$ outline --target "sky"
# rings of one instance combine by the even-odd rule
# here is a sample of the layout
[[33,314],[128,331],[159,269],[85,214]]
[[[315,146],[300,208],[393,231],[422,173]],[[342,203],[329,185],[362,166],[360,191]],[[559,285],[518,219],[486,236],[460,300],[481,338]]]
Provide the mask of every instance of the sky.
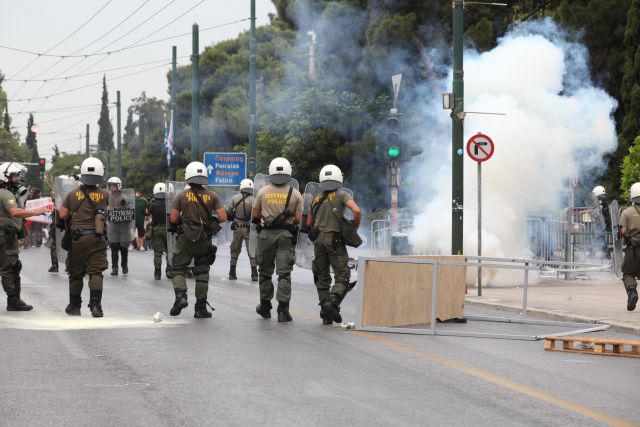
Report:
[[[90,125],[90,144],[96,144],[102,88],[102,75],[106,75],[110,102],[116,102],[116,90],[121,92],[123,132],[128,108],[132,100],[145,91],[147,96],[168,100],[167,72],[171,69],[172,46],[177,46],[177,66],[190,64],[192,24],[197,23],[200,29],[200,53],[207,46],[229,39],[250,28],[250,0],[66,0],[62,1],[36,0],[11,1],[0,0],[0,72],[6,76],[2,86],[8,97],[12,124],[25,142],[28,112],[32,112],[39,127],[37,138],[40,157],[50,159],[55,144],[64,152],[84,152],[86,123]],[[256,26],[269,24],[268,14],[276,11],[270,0],[256,0]],[[116,108],[112,105],[109,112],[116,132]],[[65,58],[44,56],[39,54],[69,56]]]

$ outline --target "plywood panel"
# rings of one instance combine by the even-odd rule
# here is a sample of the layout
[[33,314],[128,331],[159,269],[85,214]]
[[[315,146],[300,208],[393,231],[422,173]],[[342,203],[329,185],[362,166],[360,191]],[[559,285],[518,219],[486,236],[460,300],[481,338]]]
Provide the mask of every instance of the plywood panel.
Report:
[[[365,274],[363,290],[363,326],[377,326],[394,327],[429,323],[431,315],[432,275],[433,266],[429,264],[415,264],[367,260],[365,267]],[[458,317],[463,317],[466,273],[466,266],[451,266],[441,265],[438,270],[438,290],[436,316],[442,320]],[[464,261],[464,256],[414,256],[409,258]]]

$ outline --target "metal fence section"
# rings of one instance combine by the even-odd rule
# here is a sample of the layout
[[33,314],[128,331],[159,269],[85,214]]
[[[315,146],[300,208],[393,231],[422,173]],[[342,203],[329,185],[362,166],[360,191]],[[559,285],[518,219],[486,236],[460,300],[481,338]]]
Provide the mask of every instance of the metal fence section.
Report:
[[[380,219],[371,221],[370,229],[371,247],[372,254],[375,256],[381,256],[390,255],[391,251],[392,238],[390,218],[385,219]],[[397,232],[404,233],[409,233],[413,226],[413,220],[403,219],[398,219]]]
[[[608,324],[537,320],[529,319],[527,315],[527,300],[530,271],[538,272],[546,262],[542,262],[535,260],[500,258],[496,257],[465,257],[465,261],[449,261],[420,258],[384,257],[358,257],[358,277],[357,282],[361,285],[356,288],[357,296],[357,305],[355,329],[365,331],[425,335],[438,335],[489,338],[498,338],[516,340],[540,340],[550,336],[564,336],[606,330],[612,326]],[[444,330],[438,330],[436,318],[437,299],[439,283],[438,278],[438,267],[442,265],[459,266],[465,266],[469,268],[477,268],[480,262],[484,268],[523,270],[523,286],[522,307],[519,317],[469,316],[464,316],[468,320],[536,325],[555,326],[572,329],[556,333],[537,335],[513,334],[502,334],[487,332],[471,332]],[[367,280],[367,261],[412,264],[433,264],[432,274],[431,301],[431,317],[427,325],[414,325],[380,326],[363,324],[365,305],[374,302],[365,300]],[[564,267],[573,271],[578,268],[589,270],[601,268],[602,266],[590,264],[581,265],[576,267],[574,263],[559,263]]]

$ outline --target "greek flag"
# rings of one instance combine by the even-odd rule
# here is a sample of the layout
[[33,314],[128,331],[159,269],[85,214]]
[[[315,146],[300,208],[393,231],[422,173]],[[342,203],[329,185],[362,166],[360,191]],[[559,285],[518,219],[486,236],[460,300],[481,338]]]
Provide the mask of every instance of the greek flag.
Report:
[[170,168],[172,159],[175,154],[173,142],[173,112],[171,115],[169,127],[167,127],[166,114],[164,116],[164,149],[166,150],[167,158],[167,164]]

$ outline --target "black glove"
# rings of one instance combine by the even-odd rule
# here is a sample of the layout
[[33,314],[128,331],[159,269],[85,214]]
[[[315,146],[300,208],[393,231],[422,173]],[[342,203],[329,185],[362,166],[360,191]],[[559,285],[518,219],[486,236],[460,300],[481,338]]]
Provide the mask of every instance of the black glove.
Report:
[[621,227],[619,224],[616,228],[615,237],[616,240],[620,240],[621,238]]
[[167,229],[168,232],[173,233],[177,233],[177,229],[178,225],[173,223],[169,223]]

